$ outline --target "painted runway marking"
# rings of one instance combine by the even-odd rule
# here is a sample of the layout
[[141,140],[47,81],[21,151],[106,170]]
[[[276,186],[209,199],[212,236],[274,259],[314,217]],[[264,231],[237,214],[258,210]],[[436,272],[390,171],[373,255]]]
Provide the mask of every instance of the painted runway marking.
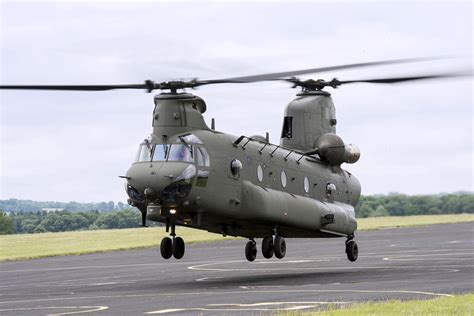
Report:
[[[243,304],[244,303],[226,304],[209,304],[204,307],[181,308],[157,310],[144,313],[145,314],[163,314],[180,312],[201,311],[226,312],[235,312],[239,311],[254,312],[263,311],[268,312],[289,311],[293,311],[318,308],[322,305],[330,305],[328,304],[343,305],[350,304],[353,302],[340,302],[336,301],[330,302],[325,301],[321,302],[318,301],[314,302],[266,302]],[[272,307],[274,308],[267,308]]]
[[88,300],[109,299],[114,298],[118,299],[139,297],[137,298],[152,297],[186,296],[211,296],[213,297],[219,295],[236,295],[252,293],[259,294],[297,293],[329,293],[327,292],[336,293],[375,293],[398,294],[418,294],[430,296],[444,296],[451,297],[451,294],[431,292],[411,290],[358,290],[354,289],[350,290],[340,289],[341,290],[331,289],[286,289],[278,290],[244,290],[226,291],[182,292],[169,293],[149,294],[137,294],[115,295],[80,296],[38,299],[20,300],[6,301],[0,302],[0,304],[25,303],[39,302],[58,301]]
[[[458,261],[463,259],[459,257],[452,257],[455,256],[473,256],[474,254],[472,253],[450,253],[442,254],[436,253],[438,254],[422,254],[404,255],[390,256],[382,258],[382,260],[388,261],[389,260],[398,260],[409,261],[424,260],[428,260],[433,261],[431,260],[444,261]],[[437,257],[448,256],[451,258],[439,258]],[[471,258],[465,258],[465,260],[471,260]],[[419,257],[423,257],[424,258],[419,258]]]
[[59,312],[51,314],[46,314],[49,315],[64,315],[79,314],[95,312],[106,310],[110,307],[106,306],[49,306],[47,307],[42,307],[24,308],[4,309],[0,309],[0,312],[18,312],[47,310],[56,309],[56,310],[73,309],[86,309],[84,310],[65,312]]

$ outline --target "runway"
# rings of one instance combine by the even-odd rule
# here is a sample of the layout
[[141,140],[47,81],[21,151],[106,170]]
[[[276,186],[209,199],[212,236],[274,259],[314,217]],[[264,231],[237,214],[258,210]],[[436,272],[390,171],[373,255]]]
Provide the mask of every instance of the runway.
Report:
[[361,301],[393,299],[425,299],[474,291],[474,254],[473,223],[463,223],[357,232],[356,240],[359,246],[359,260],[354,263],[348,261],[344,252],[344,239],[287,239],[287,256],[283,259],[264,259],[260,252],[260,240],[258,240],[259,252],[256,262],[246,262],[244,255],[245,240],[231,240],[222,242],[187,245],[186,254],[182,260],[163,260],[158,249],[149,249],[0,263],[0,314],[5,315],[59,315],[82,314],[113,315],[162,314],[263,314],[278,311],[304,311],[324,309],[328,304],[341,306]]

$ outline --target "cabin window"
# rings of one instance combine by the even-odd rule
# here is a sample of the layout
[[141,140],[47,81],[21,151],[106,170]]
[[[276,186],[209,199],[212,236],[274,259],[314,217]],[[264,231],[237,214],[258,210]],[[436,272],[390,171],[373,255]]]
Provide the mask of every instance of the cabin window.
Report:
[[238,177],[240,176],[240,172],[243,166],[239,159],[233,159],[231,162],[231,167],[230,165],[231,172],[234,177]]
[[258,181],[262,182],[263,180],[263,169],[261,165],[259,164],[257,167],[257,177]]
[[292,138],[292,121],[293,117],[289,116],[285,116],[284,118],[282,131],[281,138]]
[[282,171],[281,174],[281,184],[284,189],[287,185],[287,176],[285,171]]
[[335,184],[331,183],[328,183],[326,187],[326,194],[329,198],[334,192],[335,194],[336,188]]
[[310,185],[308,177],[305,177],[304,180],[304,191],[307,193],[309,193],[309,189]]

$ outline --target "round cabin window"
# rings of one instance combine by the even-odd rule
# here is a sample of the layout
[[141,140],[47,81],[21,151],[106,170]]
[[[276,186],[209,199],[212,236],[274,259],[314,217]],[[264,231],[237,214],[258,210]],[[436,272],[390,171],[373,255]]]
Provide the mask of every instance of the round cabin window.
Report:
[[305,177],[304,180],[304,191],[307,193],[309,193],[309,187],[310,185],[308,177]]
[[335,192],[337,188],[336,188],[335,184],[332,183],[328,183],[326,187],[326,194],[329,198],[334,192],[335,194]]
[[281,174],[281,184],[283,188],[284,186],[284,189],[287,185],[287,176],[285,171],[282,171]]
[[239,177],[240,173],[240,171],[242,168],[242,163],[237,159],[233,159],[231,162],[231,167],[230,167],[232,175],[235,177]]
[[258,165],[257,168],[257,177],[258,181],[262,182],[263,180],[263,169],[261,165]]

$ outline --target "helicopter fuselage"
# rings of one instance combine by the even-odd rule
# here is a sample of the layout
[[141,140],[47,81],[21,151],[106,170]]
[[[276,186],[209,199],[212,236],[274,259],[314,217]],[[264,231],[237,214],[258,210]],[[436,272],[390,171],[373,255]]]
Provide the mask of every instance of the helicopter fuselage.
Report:
[[[197,130],[170,137],[166,143],[143,143],[140,150],[150,152],[137,160],[127,172],[128,192],[133,205],[146,212],[149,220],[186,226],[226,235],[256,238],[270,236],[276,232],[283,237],[333,237],[353,235],[357,227],[354,210],[360,195],[360,184],[355,177],[338,166],[327,165],[316,157],[310,156],[257,139],[234,136],[209,130]],[[178,153],[187,152],[180,158]]]

